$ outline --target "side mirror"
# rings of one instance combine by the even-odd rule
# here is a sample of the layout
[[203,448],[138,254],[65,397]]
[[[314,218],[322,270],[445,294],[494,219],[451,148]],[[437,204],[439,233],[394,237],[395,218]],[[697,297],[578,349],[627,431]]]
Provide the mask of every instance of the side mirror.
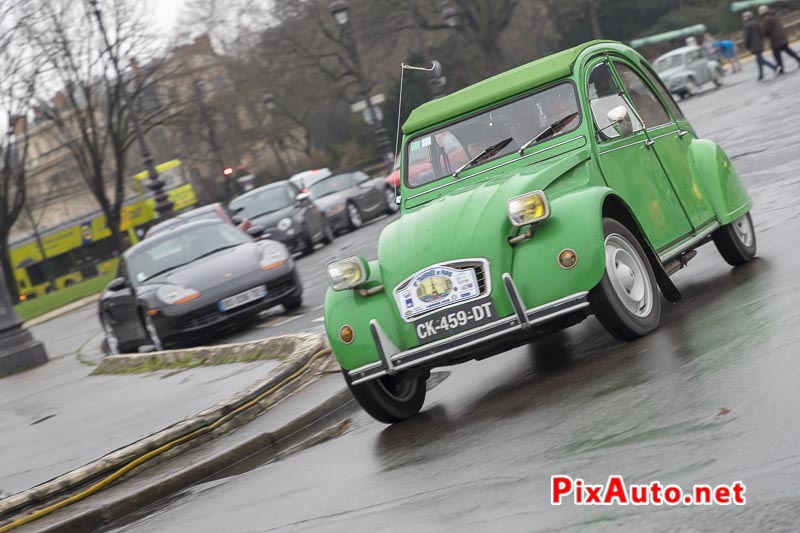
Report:
[[107,286],[107,290],[114,292],[120,291],[127,287],[127,280],[123,277],[119,277],[112,280]]
[[398,205],[401,205],[402,199],[403,198],[399,195],[397,195],[395,199],[395,203]]
[[297,195],[295,199],[297,203],[300,203],[308,200],[311,198],[311,194],[307,192],[302,192]]
[[628,116],[628,109],[624,106],[620,105],[611,109],[607,114],[608,120],[613,124],[619,124],[623,122]]
[[258,239],[262,237],[265,231],[265,227],[258,225],[254,225],[247,229],[247,234],[256,239]]

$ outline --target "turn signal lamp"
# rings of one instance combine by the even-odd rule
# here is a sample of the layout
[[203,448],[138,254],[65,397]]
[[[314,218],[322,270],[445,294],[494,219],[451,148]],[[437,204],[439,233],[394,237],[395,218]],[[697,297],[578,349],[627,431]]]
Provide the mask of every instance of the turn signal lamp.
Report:
[[369,268],[366,260],[360,257],[355,256],[330,263],[327,267],[327,274],[330,287],[335,291],[340,291],[355,288],[367,281],[369,277]]
[[550,209],[548,201],[543,191],[536,191],[509,199],[507,203],[507,208],[509,219],[514,226],[525,226],[545,219],[550,216]]
[[354,336],[354,331],[350,325],[343,325],[340,330],[340,337],[342,341],[346,344],[352,343]]

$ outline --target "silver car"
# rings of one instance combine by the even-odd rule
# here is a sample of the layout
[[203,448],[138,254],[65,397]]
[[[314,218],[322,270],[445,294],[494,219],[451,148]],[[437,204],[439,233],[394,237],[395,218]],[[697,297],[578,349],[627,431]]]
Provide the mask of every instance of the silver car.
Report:
[[702,48],[698,46],[686,46],[671,51],[661,56],[654,62],[654,66],[659,75],[671,93],[684,99],[699,92],[705,84],[712,83],[718,87],[722,85],[723,69],[718,62],[707,58]]

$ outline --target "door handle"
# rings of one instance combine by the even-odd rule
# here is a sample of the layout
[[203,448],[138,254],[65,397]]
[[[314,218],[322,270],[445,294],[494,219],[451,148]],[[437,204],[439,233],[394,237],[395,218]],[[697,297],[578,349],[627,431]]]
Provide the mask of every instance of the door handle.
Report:
[[688,131],[683,130],[679,130],[677,133],[678,138],[682,138],[681,139],[689,133]]
[[648,149],[652,147],[655,143],[655,141],[651,139],[647,139],[649,140],[644,141],[644,144]]

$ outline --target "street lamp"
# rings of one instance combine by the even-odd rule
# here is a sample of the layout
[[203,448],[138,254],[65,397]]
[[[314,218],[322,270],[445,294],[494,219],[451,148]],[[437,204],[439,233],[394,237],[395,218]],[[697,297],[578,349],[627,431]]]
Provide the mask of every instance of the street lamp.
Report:
[[442,19],[446,22],[447,26],[453,29],[458,29],[460,25],[461,21],[461,15],[458,9],[449,5],[446,2],[442,12]]
[[[281,152],[285,147],[286,144],[280,130],[280,125],[277,124],[275,112],[277,108],[274,95],[270,92],[266,92],[263,97],[263,105],[267,112],[268,117],[273,124],[272,128],[265,128],[268,134],[269,142],[276,160],[280,168],[282,175],[288,175],[287,166],[282,157]],[[291,167],[294,168],[294,163]],[[277,142],[277,148],[275,145]]]
[[225,167],[218,142],[214,125],[214,118],[210,114],[205,102],[203,81],[198,79],[193,82],[195,97],[200,110],[201,118],[206,126],[208,133],[208,138],[211,149],[215,157],[218,166],[222,170],[226,196],[226,200],[230,200],[234,195],[231,183],[232,176],[225,174]]
[[165,183],[159,177],[154,160],[143,134],[136,106],[132,104],[123,75],[120,68],[117,57],[112,50],[111,44],[108,38],[97,0],[88,0],[92,8],[105,44],[108,53],[111,60],[120,85],[121,96],[127,108],[136,139],[139,145],[141,156],[149,177],[148,188],[154,193],[157,215],[157,221],[167,219],[174,214],[174,206],[164,189]]
[[346,0],[335,0],[330,3],[329,8],[331,14],[336,22],[341,26],[346,26],[349,21],[349,6]]
[[388,133],[379,118],[380,114],[375,108],[371,98],[371,86],[364,72],[356,43],[350,30],[349,6],[346,0],[332,0],[329,4],[329,10],[334,20],[340,27],[343,46],[349,56],[352,73],[358,85],[366,107],[367,113],[371,120],[376,143],[389,172],[393,171],[394,155],[391,142],[389,138]]

